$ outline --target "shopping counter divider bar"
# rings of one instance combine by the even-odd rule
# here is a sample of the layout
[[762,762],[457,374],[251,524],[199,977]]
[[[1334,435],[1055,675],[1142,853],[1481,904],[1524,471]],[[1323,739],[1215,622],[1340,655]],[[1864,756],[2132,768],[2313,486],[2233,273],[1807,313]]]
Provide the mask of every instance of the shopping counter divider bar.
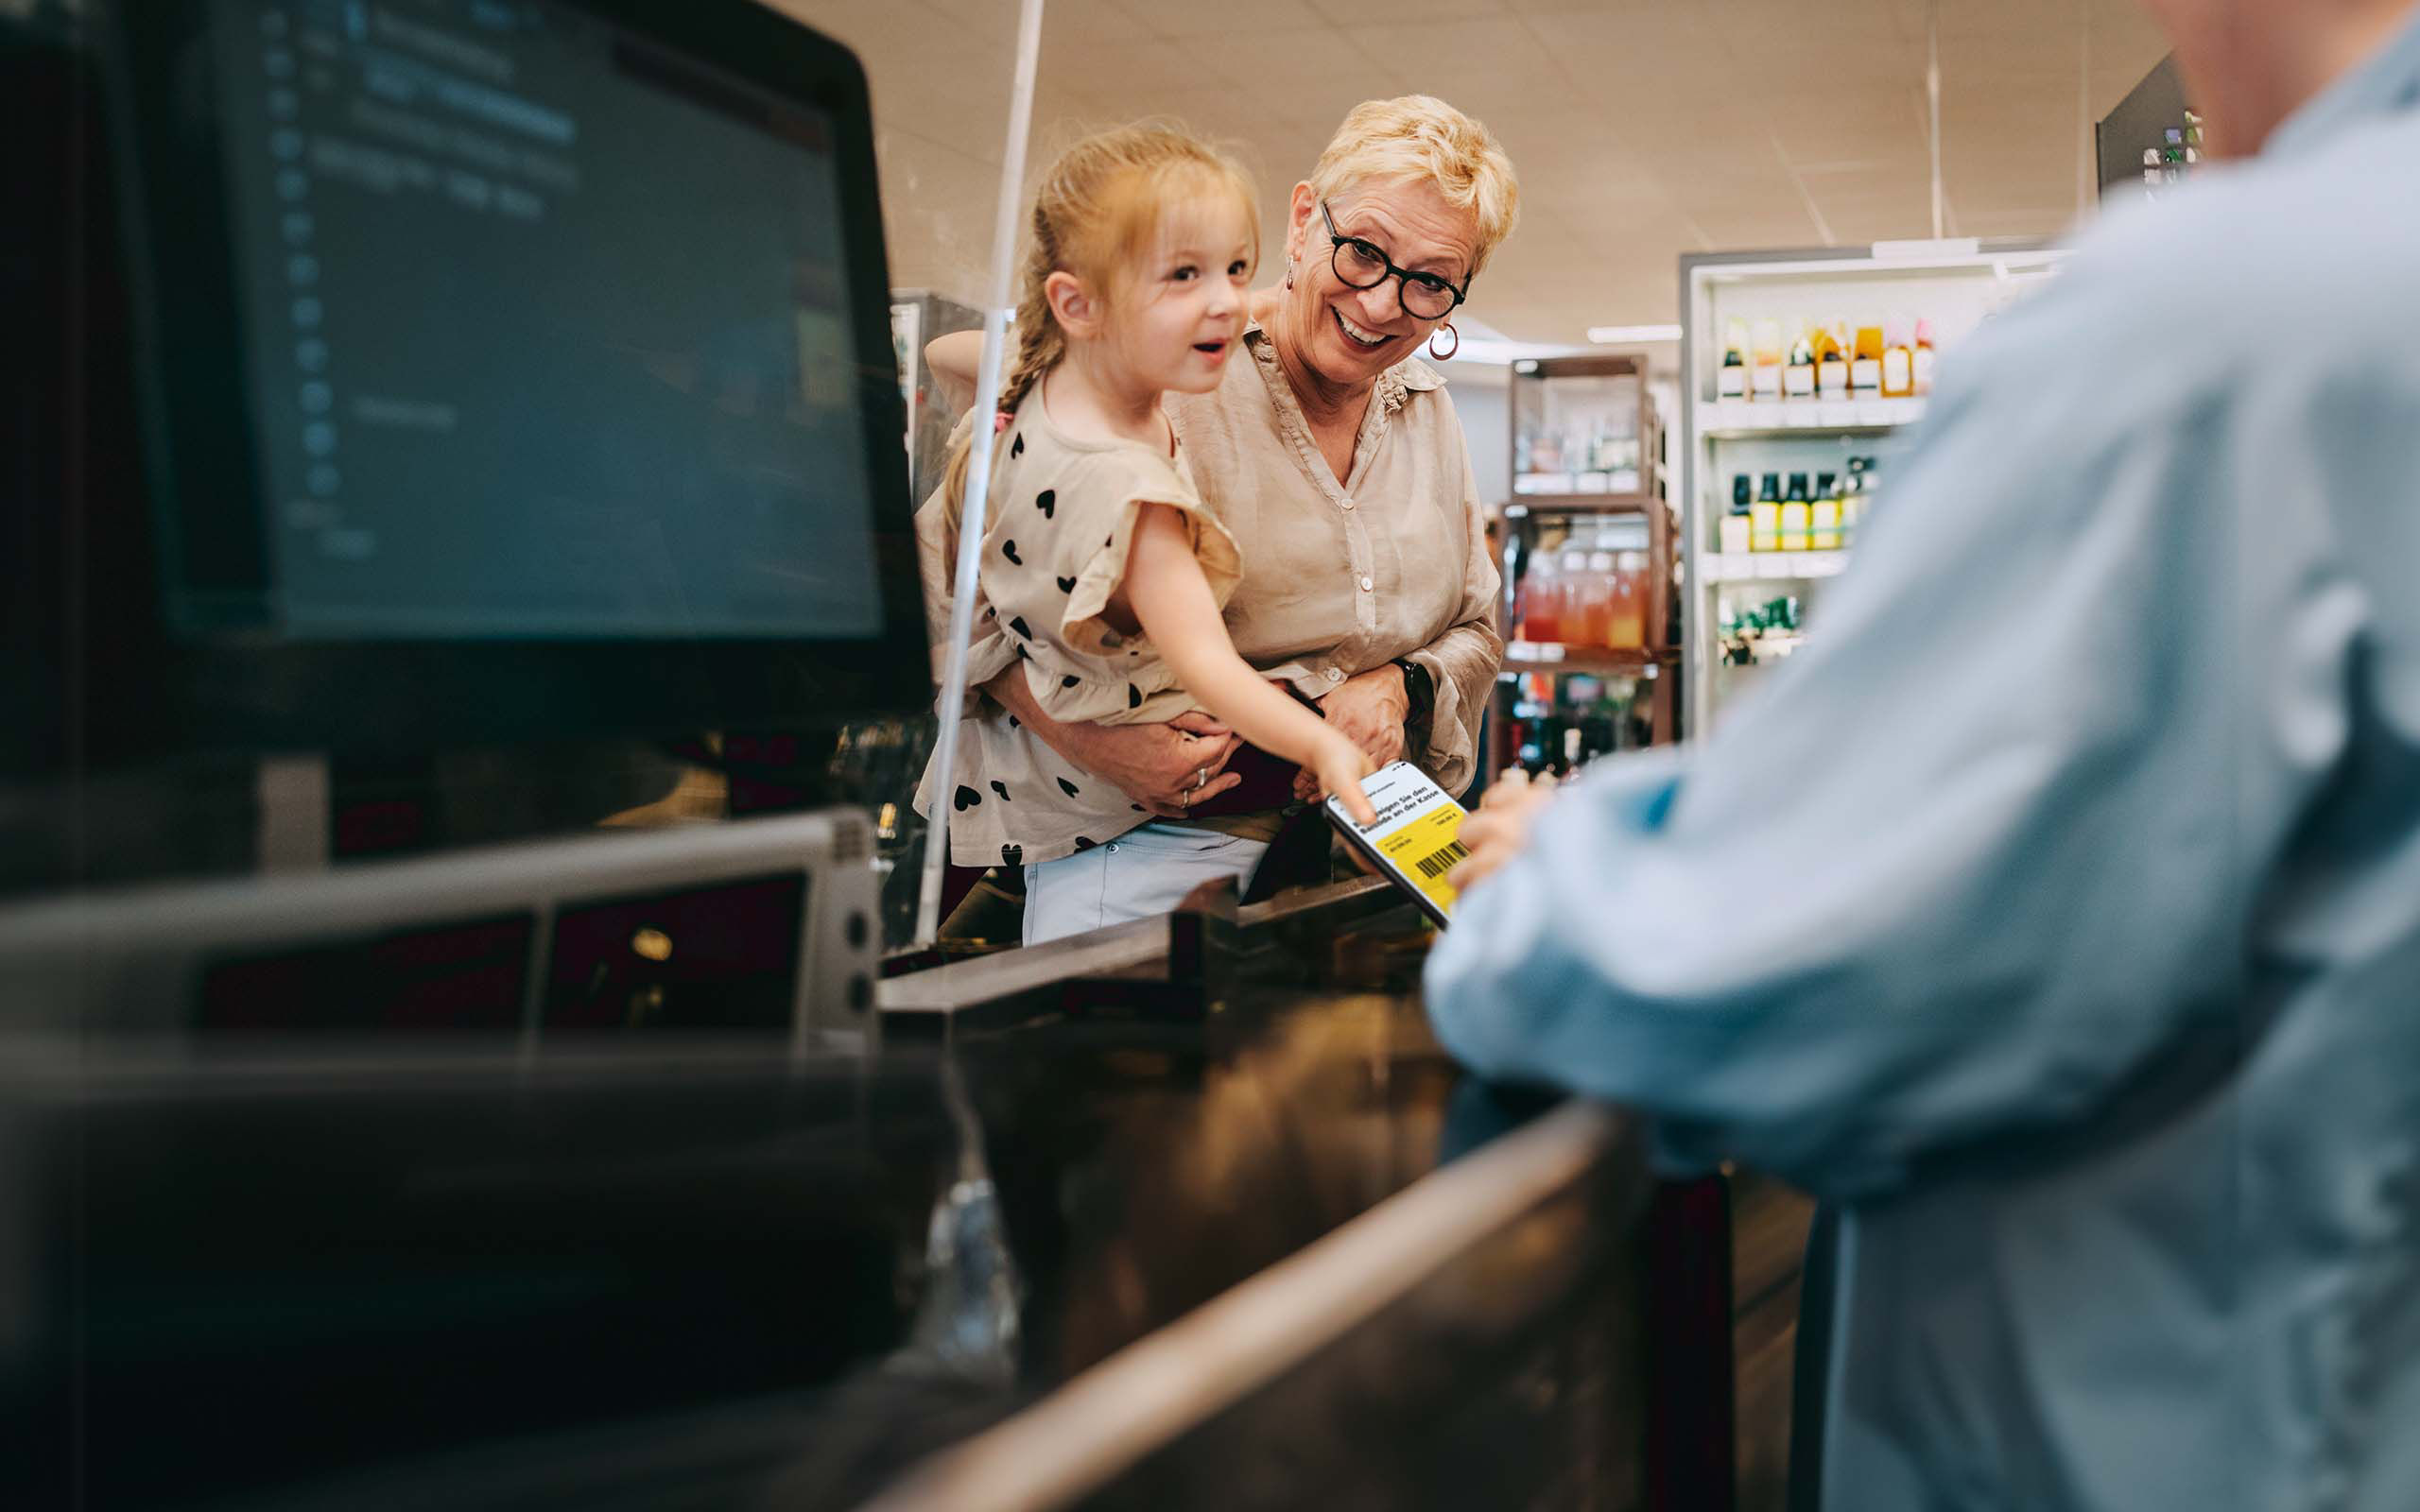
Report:
[[864,1512],[1047,1512],[1097,1492],[1150,1455],[1286,1375],[1542,1207],[1580,1187],[1628,1138],[1628,1121],[1609,1109],[1574,1102],[1458,1160],[1177,1321],[1116,1353],[1023,1413],[934,1459],[867,1506]]

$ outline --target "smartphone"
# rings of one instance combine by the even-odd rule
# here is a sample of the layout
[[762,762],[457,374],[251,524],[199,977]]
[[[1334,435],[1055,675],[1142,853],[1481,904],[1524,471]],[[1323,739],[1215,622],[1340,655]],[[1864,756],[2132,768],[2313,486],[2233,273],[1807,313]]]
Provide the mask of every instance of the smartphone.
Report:
[[1365,828],[1352,819],[1333,795],[1324,801],[1328,816],[1345,839],[1407,893],[1430,918],[1445,925],[1457,894],[1444,878],[1468,853],[1458,838],[1466,811],[1422,771],[1408,762],[1396,761],[1363,780],[1361,785],[1376,815],[1376,822]]

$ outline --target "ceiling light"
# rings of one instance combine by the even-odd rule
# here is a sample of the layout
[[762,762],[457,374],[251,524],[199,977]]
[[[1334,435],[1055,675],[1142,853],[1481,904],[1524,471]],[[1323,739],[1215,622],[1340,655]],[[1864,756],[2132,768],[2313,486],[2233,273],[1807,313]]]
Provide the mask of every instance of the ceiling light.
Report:
[[1597,344],[1622,345],[1640,345],[1679,342],[1683,335],[1683,328],[1677,324],[1591,327],[1587,333],[1590,341]]

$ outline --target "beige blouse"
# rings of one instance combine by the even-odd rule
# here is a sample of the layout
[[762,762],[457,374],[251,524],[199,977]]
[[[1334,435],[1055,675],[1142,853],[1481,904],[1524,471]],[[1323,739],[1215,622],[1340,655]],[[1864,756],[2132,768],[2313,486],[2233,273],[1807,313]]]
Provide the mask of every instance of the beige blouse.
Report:
[[[1245,330],[1244,359],[1231,362],[1219,388],[1205,395],[1169,396],[1169,408],[1201,500],[1239,546],[1241,580],[1224,610],[1228,630],[1244,660],[1315,699],[1357,674],[1404,659],[1426,668],[1435,688],[1426,743],[1411,758],[1451,793],[1465,790],[1476,771],[1478,729],[1503,656],[1495,618],[1499,585],[1460,422],[1439,373],[1413,358],[1382,373],[1357,438],[1352,475],[1340,485],[1323,459],[1265,331],[1255,323]],[[990,700],[973,695],[964,713],[951,820],[951,859],[961,866],[1047,862],[1149,820],[1135,804],[1085,821],[1105,833],[1056,826],[993,799],[992,784],[1096,783]],[[958,533],[956,513],[937,493],[917,514],[919,543],[937,673],[946,632]],[[995,614],[980,612],[968,672],[970,689],[991,680],[1018,657]],[[928,815],[936,775],[928,768],[915,806]]]

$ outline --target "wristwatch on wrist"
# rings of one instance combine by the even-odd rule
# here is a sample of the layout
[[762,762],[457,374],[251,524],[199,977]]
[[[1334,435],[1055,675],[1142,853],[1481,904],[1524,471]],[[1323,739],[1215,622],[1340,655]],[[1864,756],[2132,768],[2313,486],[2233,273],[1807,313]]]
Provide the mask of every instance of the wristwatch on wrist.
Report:
[[1408,706],[1405,721],[1407,728],[1425,726],[1429,721],[1434,700],[1434,686],[1430,675],[1426,668],[1407,659],[1398,659],[1392,663],[1401,669]]

